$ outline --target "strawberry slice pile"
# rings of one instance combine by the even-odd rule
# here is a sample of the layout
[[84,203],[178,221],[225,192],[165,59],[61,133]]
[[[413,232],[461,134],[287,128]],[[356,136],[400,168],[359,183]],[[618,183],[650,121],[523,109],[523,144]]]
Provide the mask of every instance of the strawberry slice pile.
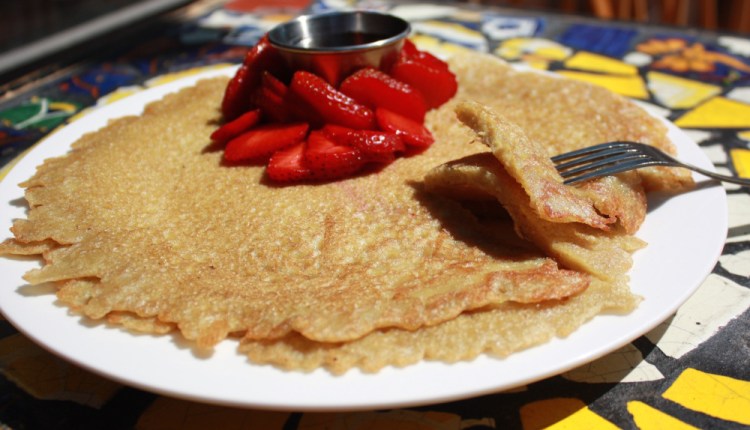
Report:
[[368,166],[389,164],[401,155],[423,151],[433,143],[433,137],[423,124],[426,112],[447,102],[457,91],[456,79],[445,62],[419,49],[410,41],[406,40],[397,61],[386,70],[364,68],[356,71],[335,86],[319,76],[304,70],[289,70],[277,50],[263,37],[247,54],[241,66],[227,85],[221,107],[224,123],[212,133],[211,140],[224,146],[224,159],[229,163],[265,164],[268,179],[276,182],[327,181],[350,177],[359,173]]

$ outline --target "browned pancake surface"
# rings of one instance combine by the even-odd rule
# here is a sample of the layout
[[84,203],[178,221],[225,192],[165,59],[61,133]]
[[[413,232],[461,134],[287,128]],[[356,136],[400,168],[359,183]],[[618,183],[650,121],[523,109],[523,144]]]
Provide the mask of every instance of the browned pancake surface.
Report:
[[[57,281],[60,299],[89,318],[102,318],[138,330],[162,332],[174,329],[208,347],[233,333],[243,337],[241,349],[255,361],[305,369],[321,365],[337,372],[356,366],[372,371],[389,364],[406,364],[422,358],[456,361],[488,352],[501,356],[570,332],[600,311],[630,311],[637,302],[621,276],[606,280],[558,267],[557,261],[512,235],[510,220],[483,221],[455,200],[424,191],[424,176],[436,166],[486,151],[469,129],[459,124],[452,110],[459,99],[477,100],[510,119],[534,142],[543,142],[550,154],[616,138],[646,141],[670,149],[663,127],[639,109],[605,91],[584,84],[535,75],[521,75],[494,58],[474,55],[450,61],[460,81],[458,100],[428,114],[427,124],[437,140],[425,153],[401,159],[379,172],[339,182],[281,187],[266,183],[261,166],[225,166],[207,138],[219,120],[217,108],[227,79],[212,79],[149,106],[143,116],[122,119],[76,143],[70,156],[47,161],[25,185],[31,210],[27,219],[14,223],[14,239],[0,246],[1,252],[19,254],[43,253],[47,265],[26,275],[30,283]],[[615,216],[627,231],[634,231],[643,219],[641,177],[652,188],[675,188],[687,183],[680,174],[656,169],[650,175],[627,175],[589,185],[597,210]],[[622,199],[606,198],[614,188]],[[594,104],[600,117],[592,117]]]
[[139,327],[176,327],[188,338],[208,347],[235,332],[251,339],[277,338],[295,331],[315,341],[344,341],[357,338],[379,327],[417,328],[453,318],[464,310],[511,300],[522,302],[559,298],[585,287],[589,281],[579,274],[558,270],[556,262],[535,249],[488,239],[472,227],[473,216],[454,202],[422,192],[419,184],[429,168],[472,151],[464,142],[441,140],[427,152],[398,160],[383,171],[333,183],[278,186],[266,182],[261,166],[222,166],[221,151],[212,150],[208,137],[219,119],[217,108],[226,79],[213,79],[149,105],[142,116],[121,119],[77,142],[68,156],[47,161],[25,185],[30,208],[28,220],[18,220],[12,229],[17,239],[7,249],[23,244],[58,243],[44,253],[46,266],[25,276],[30,283],[61,282],[60,297],[88,317],[127,321],[137,318],[154,322]]
[[287,369],[308,371],[322,366],[337,375],[356,367],[366,372],[375,372],[386,366],[405,366],[423,360],[435,360],[449,362],[473,359],[484,353],[500,357],[546,342],[556,336],[565,337],[599,313],[627,313],[637,306],[639,299],[630,293],[627,284],[620,282],[605,282],[595,278],[585,291],[566,300],[553,300],[535,304],[505,303],[496,307],[466,312],[453,319],[437,325],[413,331],[398,329],[377,330],[355,341],[340,343],[315,342],[298,335],[291,335],[281,339],[265,341],[242,340],[240,348],[253,362],[271,364]]

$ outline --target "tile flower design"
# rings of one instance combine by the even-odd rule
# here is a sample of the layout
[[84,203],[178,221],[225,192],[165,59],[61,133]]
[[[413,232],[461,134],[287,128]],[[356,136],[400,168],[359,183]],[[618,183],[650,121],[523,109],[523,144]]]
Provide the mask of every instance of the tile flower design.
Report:
[[704,43],[675,37],[663,38],[656,37],[637,44],[636,51],[651,55],[654,59],[649,67],[679,73],[697,73],[713,77],[718,80],[738,80],[740,75],[750,76],[750,64],[736,56],[707,47]]

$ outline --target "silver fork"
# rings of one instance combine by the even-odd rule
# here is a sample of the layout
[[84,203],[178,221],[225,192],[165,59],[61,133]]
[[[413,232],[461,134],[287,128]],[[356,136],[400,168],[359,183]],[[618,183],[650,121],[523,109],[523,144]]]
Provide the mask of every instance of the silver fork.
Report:
[[558,171],[564,179],[564,184],[572,184],[639,168],[651,166],[664,166],[681,167],[689,169],[711,178],[744,186],[750,186],[750,180],[730,176],[722,175],[682,162],[652,146],[640,143],[621,141],[600,144],[565,153],[552,157]]

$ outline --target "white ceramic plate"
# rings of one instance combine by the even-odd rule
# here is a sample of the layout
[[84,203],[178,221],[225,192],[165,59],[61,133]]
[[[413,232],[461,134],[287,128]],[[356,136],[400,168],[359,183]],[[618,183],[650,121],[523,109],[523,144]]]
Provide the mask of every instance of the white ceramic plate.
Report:
[[[424,362],[404,368],[387,368],[376,374],[365,374],[355,370],[337,377],[321,370],[310,373],[285,372],[270,366],[254,365],[236,351],[236,341],[223,341],[209,357],[196,356],[179,336],[136,335],[120,329],[83,320],[58,303],[50,287],[28,285],[21,279],[24,272],[39,265],[36,259],[0,258],[0,309],[10,322],[29,337],[54,353],[83,367],[122,383],[158,393],[205,402],[261,408],[296,410],[344,410],[401,407],[455,400],[508,389],[558,374],[598,358],[628,343],[666,319],[689,297],[711,271],[720,254],[727,232],[727,195],[721,186],[708,186],[670,198],[650,197],[648,217],[638,235],[650,244],[636,254],[631,288],[645,299],[637,310],[626,316],[598,316],[570,336],[500,359],[482,356],[472,361],[448,365],[437,362]],[[6,236],[13,219],[26,217],[23,190],[16,185],[31,176],[44,159],[66,153],[71,143],[84,133],[103,127],[110,118],[140,113],[145,104],[207,76],[232,73],[233,69],[218,69],[150,89],[98,109],[58,131],[30,151],[9,173],[0,186],[0,236]],[[713,167],[700,149],[685,134],[670,124],[670,135],[679,148],[680,158],[709,169]]]

